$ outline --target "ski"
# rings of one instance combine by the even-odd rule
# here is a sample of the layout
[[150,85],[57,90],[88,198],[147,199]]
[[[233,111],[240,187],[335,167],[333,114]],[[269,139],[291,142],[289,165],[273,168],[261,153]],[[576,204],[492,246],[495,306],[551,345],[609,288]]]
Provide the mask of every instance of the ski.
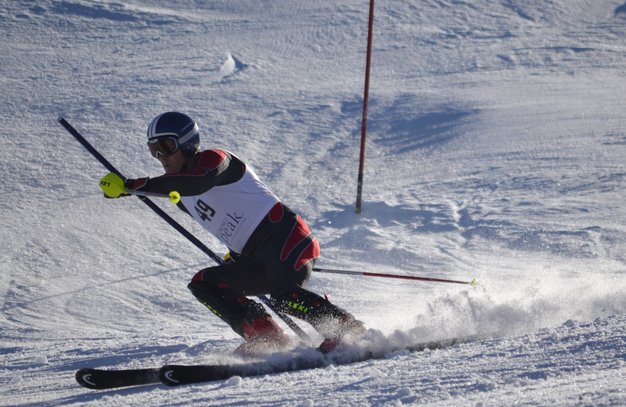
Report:
[[169,386],[177,386],[186,384],[201,383],[225,380],[235,376],[244,377],[262,376],[269,374],[274,374],[312,369],[324,367],[330,364],[320,353],[317,357],[304,357],[288,358],[281,362],[271,362],[264,361],[251,363],[224,365],[212,365],[208,364],[190,365],[165,365],[160,369],[159,376],[162,383]]
[[200,364],[196,365],[164,365],[159,372],[159,376],[162,383],[169,386],[177,386],[187,384],[210,382],[228,379],[235,376],[244,377],[250,377],[323,368],[330,365],[341,366],[376,359],[381,359],[390,353],[396,351],[421,352],[427,350],[441,349],[468,341],[466,339],[452,339],[448,340],[435,341],[380,351],[371,351],[358,348],[349,348],[345,351],[337,350],[325,355],[318,351],[302,353],[293,357],[285,357],[283,361],[276,357],[269,361],[265,361],[250,363],[223,365]]
[[126,369],[111,370],[84,368],[76,372],[75,377],[78,383],[86,388],[98,390],[111,389],[122,387],[134,386],[160,383],[158,368]]
[[335,350],[329,353],[325,354],[315,349],[305,349],[296,354],[285,353],[283,358],[276,355],[269,360],[254,362],[234,364],[210,364],[180,365],[172,364],[157,368],[107,370],[103,369],[84,368],[76,371],[76,381],[85,388],[100,390],[160,383],[170,386],[176,386],[225,380],[235,376],[244,377],[251,377],[322,368],[332,365],[339,366],[385,358],[389,353],[398,351],[417,352],[440,349],[467,342],[469,338],[428,342],[376,351],[359,348],[358,346],[349,346],[343,350]]

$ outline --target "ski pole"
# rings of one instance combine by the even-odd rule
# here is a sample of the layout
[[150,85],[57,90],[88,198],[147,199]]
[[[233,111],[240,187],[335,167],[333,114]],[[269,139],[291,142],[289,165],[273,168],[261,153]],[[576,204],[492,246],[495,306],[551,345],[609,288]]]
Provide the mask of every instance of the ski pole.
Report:
[[[156,213],[190,241],[194,245],[214,260],[219,265],[224,264],[224,260],[205,245],[166,213],[157,205],[148,198],[146,193],[142,196],[135,194],[138,198],[152,209]],[[66,120],[62,117],[58,117],[58,122],[88,151],[108,170],[124,178],[122,174],[103,156]],[[292,319],[275,308],[270,300],[266,295],[257,297],[265,304],[299,336],[303,340],[308,341],[309,337]],[[172,193],[177,191],[170,192],[170,199],[172,199]]]
[[[141,201],[147,205],[163,219],[189,240],[197,247],[219,264],[224,261],[223,260],[179,224],[146,196],[138,196]],[[64,118],[60,117],[58,120],[61,125],[78,141],[108,170],[124,178],[122,174],[104,157],[71,125]]]
[[399,279],[412,280],[424,281],[433,282],[450,283],[470,285],[475,286],[477,285],[477,281],[474,277],[471,281],[465,281],[437,278],[413,276],[399,275],[393,274],[379,273],[363,272],[344,270],[320,268],[314,267],[313,271],[317,272],[326,273],[350,275],[359,276],[378,277]]

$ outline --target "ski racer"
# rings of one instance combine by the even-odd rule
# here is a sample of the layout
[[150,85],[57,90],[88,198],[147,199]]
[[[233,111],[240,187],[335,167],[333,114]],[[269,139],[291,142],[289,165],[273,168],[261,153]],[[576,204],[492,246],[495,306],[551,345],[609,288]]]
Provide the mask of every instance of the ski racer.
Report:
[[188,285],[189,290],[206,307],[225,322],[246,341],[238,350],[243,354],[284,349],[291,343],[290,338],[271,317],[262,305],[248,297],[270,294],[272,304],[278,311],[301,319],[312,325],[325,339],[318,349],[327,353],[342,342],[355,340],[365,333],[364,325],[351,314],[319,295],[303,288],[303,284],[309,279],[315,262],[320,254],[320,245],[302,218],[288,207],[260,181],[253,169],[232,153],[222,149],[200,150],[199,126],[190,116],[177,112],[167,112],[159,115],[150,122],[147,133],[149,151],[163,166],[165,174],[151,178],[123,179],[114,173],[108,173],[99,184],[106,198],[117,198],[136,193],[167,194],[176,190],[181,196],[178,206],[229,248],[227,263],[198,271]]

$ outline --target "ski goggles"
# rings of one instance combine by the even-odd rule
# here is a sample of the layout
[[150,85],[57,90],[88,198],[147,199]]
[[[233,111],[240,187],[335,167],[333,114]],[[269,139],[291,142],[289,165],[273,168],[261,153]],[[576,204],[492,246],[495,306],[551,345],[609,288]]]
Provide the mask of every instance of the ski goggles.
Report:
[[153,157],[158,159],[175,153],[179,148],[179,146],[177,138],[172,136],[163,136],[157,137],[148,140],[148,145],[150,152]]

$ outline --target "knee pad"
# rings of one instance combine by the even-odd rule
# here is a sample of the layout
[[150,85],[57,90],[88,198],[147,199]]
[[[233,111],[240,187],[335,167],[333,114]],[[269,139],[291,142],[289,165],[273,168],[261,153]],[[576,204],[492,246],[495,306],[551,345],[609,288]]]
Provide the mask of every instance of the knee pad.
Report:
[[214,283],[218,282],[214,278],[216,269],[221,266],[216,266],[218,267],[211,267],[203,269],[197,272],[193,277],[191,281],[193,284],[193,282],[198,283]]

